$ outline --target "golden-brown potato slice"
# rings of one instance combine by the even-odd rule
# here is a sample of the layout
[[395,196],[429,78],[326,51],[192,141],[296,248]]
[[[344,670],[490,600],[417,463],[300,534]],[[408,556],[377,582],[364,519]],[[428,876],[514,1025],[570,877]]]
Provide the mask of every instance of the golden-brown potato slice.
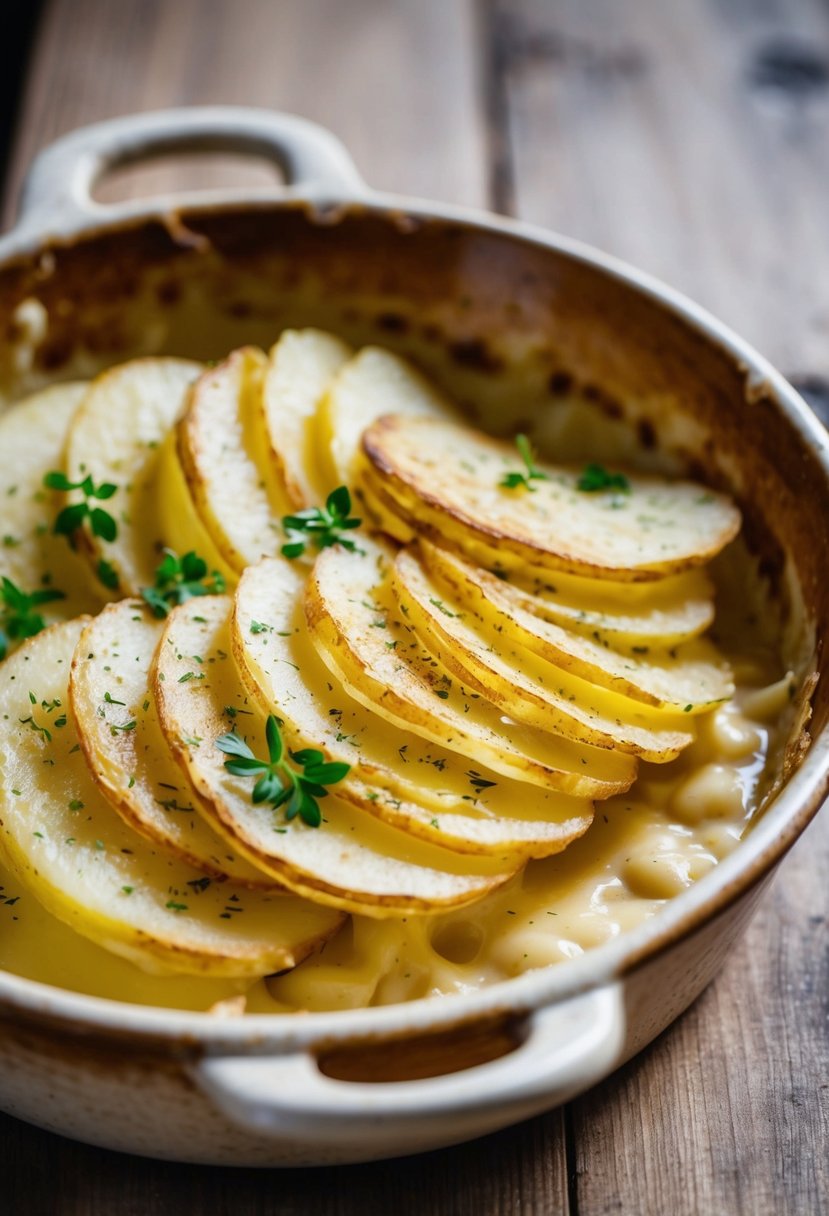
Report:
[[[335,789],[320,802],[324,821],[319,828],[308,827],[297,818],[287,823],[282,811],[252,801],[253,780],[229,774],[224,767],[226,756],[214,744],[232,725],[258,755],[265,755],[265,717],[253,700],[239,697],[238,673],[232,658],[229,625],[231,601],[219,596],[187,602],[171,613],[157,656],[155,688],[160,723],[173,753],[213,814],[215,826],[255,863],[290,888],[332,906],[375,916],[428,911],[471,902],[499,886],[515,873],[518,864],[510,859],[470,857],[428,844],[383,823],[339,798]],[[206,680],[179,682],[196,652],[203,658]]]
[[[568,572],[538,569],[508,560],[498,548],[472,539],[468,533],[457,540],[442,520],[430,524],[424,510],[418,512],[418,528],[422,537],[429,537],[438,547],[458,552],[525,594],[524,606],[536,615],[568,629],[620,647],[670,647],[698,636],[714,622],[714,593],[710,578],[701,567],[646,582],[622,582],[578,576]],[[414,540],[416,532],[399,514],[401,507],[378,480],[367,460],[360,464],[360,479],[356,493],[368,527],[382,532],[405,544]]]
[[[169,358],[141,358],[124,363],[102,373],[93,381],[73,419],[67,439],[65,469],[72,482],[90,474],[96,486],[103,482],[115,484],[119,489],[109,500],[89,504],[104,509],[117,521],[118,533],[112,542],[93,536],[86,523],[82,532],[84,550],[90,558],[94,572],[102,558],[113,567],[118,577],[118,591],[122,594],[136,594],[143,586],[152,585],[162,549],[169,542],[162,532],[156,476],[161,444],[183,410],[186,394],[202,368],[192,361]],[[78,490],[67,494],[69,503],[83,500]]]
[[355,699],[392,723],[464,756],[473,756],[501,774],[577,796],[600,798],[627,789],[636,776],[636,758],[573,742],[504,718],[503,713],[481,694],[450,675],[423,644],[396,603],[388,583],[392,555],[384,547],[361,536],[359,554],[330,548],[318,556],[306,590],[306,613],[314,641],[323,660]]
[[419,563],[404,550],[395,561],[393,583],[400,607],[427,648],[450,672],[470,685],[512,718],[571,740],[630,753],[655,762],[668,762],[693,741],[693,732],[681,729],[672,716],[660,727],[653,712],[632,701],[614,696],[542,660],[503,634],[482,635],[475,609],[466,609],[437,584],[431,582]]
[[738,533],[741,515],[729,498],[696,484],[631,473],[628,491],[581,492],[577,487],[579,472],[550,465],[541,466],[546,479],[533,481],[530,489],[508,489],[501,483],[507,474],[524,470],[515,446],[443,419],[388,414],[378,419],[363,436],[364,451],[409,524],[418,529],[422,513],[427,524],[443,523],[457,544],[466,536],[496,545],[503,557],[521,563],[622,581],[647,580],[702,564],[717,554]]
[[264,555],[275,556],[284,540],[280,519],[289,510],[287,500],[281,502],[268,477],[268,457],[261,444],[260,400],[266,361],[264,353],[253,346],[234,351],[226,360],[204,372],[192,389],[185,413],[178,427],[178,457],[196,509],[225,562],[238,573]]
[[328,475],[328,491],[339,484],[355,484],[356,468],[363,433],[380,415],[390,413],[411,416],[430,416],[440,419],[455,416],[456,412],[448,399],[406,360],[382,348],[369,346],[362,349],[340,370],[322,401],[318,417],[317,438],[323,452],[327,453]]
[[337,794],[392,824],[455,851],[546,856],[561,850],[588,827],[593,817],[592,803],[526,784],[520,784],[477,766],[477,761],[442,748],[400,730],[351,699],[323,664],[308,637],[302,602],[305,578],[287,562],[266,559],[244,572],[235,596],[231,627],[233,650],[245,688],[267,711],[279,714],[291,748],[320,747],[330,759],[351,764],[351,771],[337,787]]
[[309,328],[301,330],[285,330],[270,351],[260,400],[264,429],[277,472],[291,509],[306,508],[323,502],[334,486],[321,464],[316,432],[316,413],[331,381],[353,353],[350,347],[332,334]]
[[67,705],[67,685],[72,655],[86,622],[81,619],[53,626],[22,646],[0,668],[0,836],[9,866],[47,910],[81,934],[149,970],[216,976],[258,976],[295,965],[339,927],[341,918],[330,910],[279,892],[253,891],[237,884],[215,882],[134,833],[103,798],[88,771]]
[[53,534],[53,524],[59,507],[58,496],[44,490],[43,479],[48,472],[61,469],[67,431],[87,389],[86,383],[68,383],[50,387],[17,403],[0,418],[0,502],[3,508],[0,529],[0,574],[26,593],[45,587],[62,590],[65,598],[42,605],[38,610],[46,621],[64,620],[84,612],[97,610],[105,589],[90,578],[87,564],[68,545],[65,537]]
[[[431,575],[446,584],[472,620],[465,618],[475,629],[479,628],[494,645],[507,638],[561,669],[625,697],[674,712],[697,713],[705,711],[731,696],[735,688],[729,671],[711,643],[697,643],[673,654],[624,655],[598,640],[581,636],[534,615],[527,607],[533,604],[533,597],[444,550],[423,541],[418,554]],[[408,554],[399,558],[400,566],[410,570],[416,558]]]
[[[149,674],[164,627],[141,600],[124,600],[108,606],[84,629],[72,661],[69,692],[75,726],[92,776],[108,800],[129,825],[146,838],[201,871],[219,879],[228,877],[254,887],[274,887],[275,881],[238,856],[202,817],[199,799],[170,754],[159,727],[154,701],[149,689]],[[186,676],[197,681],[205,677],[195,657]]]

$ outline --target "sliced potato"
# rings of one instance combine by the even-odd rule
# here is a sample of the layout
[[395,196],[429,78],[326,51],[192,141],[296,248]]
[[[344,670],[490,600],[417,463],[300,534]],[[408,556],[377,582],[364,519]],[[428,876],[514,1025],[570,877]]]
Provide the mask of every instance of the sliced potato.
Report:
[[702,570],[694,570],[696,586],[688,588],[688,594],[678,598],[674,586],[662,586],[691,576],[682,575],[642,584],[626,584],[654,589],[652,599],[622,605],[614,598],[602,596],[602,582],[592,580],[597,589],[594,594],[570,593],[565,585],[560,587],[558,573],[535,578],[527,584],[528,592],[514,584],[524,609],[545,620],[611,645],[641,651],[642,647],[668,648],[697,638],[713,623],[715,611],[712,589]]
[[[199,800],[169,752],[159,727],[154,701],[149,690],[149,674],[164,627],[140,600],[124,600],[109,606],[86,626],[73,657],[69,688],[70,702],[76,729],[93,778],[111,804],[131,827],[181,860],[218,879],[229,877],[253,887],[274,887],[274,881],[236,855],[202,818]],[[187,675],[194,680],[205,678],[200,664],[193,658]]]
[[391,413],[416,416],[424,415],[442,419],[455,416],[456,412],[449,400],[406,360],[382,348],[369,346],[362,349],[340,370],[322,401],[318,416],[317,439],[323,452],[327,454],[329,491],[339,484],[353,485],[356,481],[356,462],[360,454],[362,434],[381,415]]
[[[398,514],[393,500],[387,500],[371,483],[358,472],[356,488],[354,494],[358,514],[364,518],[365,525],[370,531],[381,532],[403,544],[409,543],[416,538],[416,533]],[[360,469],[364,461],[358,460],[356,467]]]
[[253,346],[234,351],[226,360],[205,372],[195,384],[178,429],[178,457],[196,509],[225,562],[238,573],[264,555],[275,556],[284,540],[279,520],[290,510],[287,501],[277,501],[269,484],[258,434],[261,423],[259,404],[266,361],[264,353]]
[[321,747],[330,759],[351,764],[351,771],[337,787],[337,794],[393,825],[457,851],[547,856],[562,849],[589,826],[593,816],[591,803],[502,778],[465,758],[400,730],[355,702],[331,677],[308,639],[302,600],[305,579],[289,563],[266,559],[244,572],[235,596],[231,627],[233,650],[246,691],[267,711],[279,714],[292,748]]
[[[105,509],[117,520],[118,532],[113,542],[103,541],[84,526],[83,540],[94,570],[103,558],[117,571],[120,593],[133,594],[153,582],[162,547],[169,542],[162,532],[156,485],[156,473],[161,443],[182,412],[186,394],[200,372],[200,365],[191,361],[169,358],[142,358],[123,363],[101,374],[92,382],[72,422],[67,440],[65,470],[72,481],[90,474],[96,486],[104,481],[118,486],[115,496],[103,503],[91,503]],[[83,501],[80,493],[73,491],[68,494],[68,502]]]
[[156,481],[161,532],[168,547],[180,555],[193,551],[203,558],[211,572],[218,571],[225,580],[227,586],[232,587],[236,583],[237,573],[223,558],[197,511],[179,460],[176,429],[172,429],[167,435],[160,450]]
[[0,793],[0,834],[10,867],[48,911],[86,937],[149,970],[220,976],[257,976],[295,965],[337,929],[342,919],[330,910],[279,892],[251,891],[237,884],[217,883],[142,839],[125,824],[102,797],[88,772],[67,705],[67,685],[72,655],[86,623],[81,619],[51,627],[17,650],[0,669],[0,766],[4,777]]
[[574,741],[630,753],[657,763],[673,759],[694,740],[693,732],[675,727],[671,717],[663,727],[654,723],[654,715],[643,706],[610,695],[556,667],[496,633],[482,635],[475,609],[466,609],[432,581],[409,553],[401,551],[394,565],[394,587],[400,607],[429,651],[448,669],[516,720]]
[[26,593],[48,586],[62,591],[65,598],[44,605],[38,610],[47,621],[67,619],[86,611],[96,611],[105,589],[90,580],[87,565],[68,545],[65,537],[55,535],[52,529],[59,506],[56,496],[43,488],[43,479],[48,472],[61,469],[67,431],[87,389],[86,383],[67,383],[48,388],[19,402],[0,417],[0,501],[2,505],[2,526],[0,538],[0,573]]
[[444,747],[480,761],[501,774],[577,796],[602,798],[628,788],[636,776],[636,759],[607,750],[577,744],[505,718],[492,702],[448,673],[445,667],[427,650],[396,603],[388,583],[392,556],[386,548],[361,536],[360,553],[348,553],[338,548],[325,550],[317,559],[306,589],[306,615],[321,658],[357,701],[392,723]]
[[[265,718],[252,699],[239,704],[238,674],[232,658],[229,625],[231,602],[223,597],[211,597],[183,604],[171,613],[157,656],[155,690],[160,722],[172,751],[214,816],[214,825],[259,867],[275,876],[289,888],[336,907],[375,916],[426,911],[469,903],[501,885],[516,872],[517,864],[509,859],[470,857],[420,841],[351,806],[334,792],[322,800],[323,823],[318,829],[308,827],[297,818],[287,823],[282,812],[252,801],[253,781],[226,772],[224,755],[213,743],[233,726],[259,756],[265,754]],[[206,680],[179,682],[195,652],[204,657]]]
[[[439,547],[459,552],[525,594],[524,606],[536,615],[569,629],[621,647],[656,646],[668,647],[697,637],[714,622],[714,589],[705,571],[699,568],[645,582],[635,583],[583,577],[571,573],[538,569],[509,560],[498,548],[472,539],[468,533],[457,541],[441,520],[430,524],[425,513],[418,510],[418,527],[422,536],[430,538]],[[417,532],[397,513],[402,509],[373,474],[367,461],[360,464],[360,479],[356,493],[369,527],[383,532],[404,544],[412,541]]]
[[[735,687],[729,671],[710,643],[697,643],[671,655],[623,655],[594,638],[583,637],[540,618],[527,609],[534,598],[483,570],[424,541],[419,552],[430,573],[449,586],[453,594],[473,618],[473,628],[482,626],[490,642],[495,644],[507,637],[556,666],[590,682],[637,701],[676,712],[699,713],[732,696]],[[409,570],[416,559],[407,554],[398,561]]]
[[332,334],[309,328],[301,330],[285,330],[270,352],[260,400],[265,432],[287,501],[293,509],[305,508],[323,502],[333,487],[320,465],[315,423],[318,408],[331,381],[353,353],[350,347]]
[[501,483],[506,474],[524,470],[515,446],[443,419],[389,414],[378,419],[363,436],[363,450],[408,523],[419,530],[420,515],[429,526],[442,523],[458,545],[467,536],[497,546],[503,560],[510,555],[514,562],[622,581],[648,580],[708,562],[738,533],[741,517],[731,500],[697,484],[635,474],[629,475],[629,489],[588,493],[577,490],[578,472],[562,467],[542,465],[545,479],[532,481],[532,489],[507,489]]

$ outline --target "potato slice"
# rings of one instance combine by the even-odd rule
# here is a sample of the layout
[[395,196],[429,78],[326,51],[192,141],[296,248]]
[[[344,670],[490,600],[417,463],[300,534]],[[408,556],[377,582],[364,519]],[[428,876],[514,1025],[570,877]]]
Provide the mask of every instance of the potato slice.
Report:
[[67,431],[88,387],[84,382],[55,385],[17,403],[0,417],[0,501],[2,505],[2,527],[0,531],[0,575],[9,579],[25,593],[49,586],[63,592],[65,598],[44,604],[37,610],[46,621],[65,620],[86,611],[97,611],[105,589],[90,578],[87,564],[68,545],[65,537],[54,535],[53,525],[59,506],[58,497],[43,488],[43,478],[50,471],[61,469]]
[[268,472],[262,451],[260,401],[266,360],[263,352],[252,346],[234,351],[226,360],[205,372],[194,386],[184,415],[178,427],[178,457],[196,509],[225,562],[238,573],[264,555],[275,556],[284,540],[279,520],[290,510],[287,500],[280,501],[273,486],[268,484]]
[[[103,558],[116,570],[121,594],[136,594],[142,586],[152,585],[163,546],[168,542],[161,529],[156,481],[160,445],[183,410],[186,393],[200,372],[200,365],[191,361],[168,358],[142,358],[123,363],[101,374],[93,381],[73,419],[67,438],[65,468],[70,480],[79,480],[89,473],[96,485],[106,481],[119,487],[115,495],[105,502],[91,504],[105,508],[118,522],[118,534],[112,542],[102,541],[83,526],[83,545],[95,570]],[[68,493],[67,502],[82,501],[82,495],[75,491]]]
[[340,926],[341,918],[330,910],[279,892],[251,891],[237,884],[217,883],[149,844],[128,827],[101,796],[88,771],[67,705],[67,685],[72,655],[86,623],[81,619],[51,627],[21,647],[0,669],[0,838],[11,869],[49,911],[85,936],[149,970],[217,976],[258,976],[293,966],[330,936]]
[[[232,602],[220,596],[187,602],[171,613],[157,656],[155,690],[160,722],[171,750],[212,812],[215,826],[255,863],[290,888],[332,906],[375,916],[432,910],[469,903],[501,885],[516,873],[517,863],[511,859],[470,857],[428,844],[383,823],[337,796],[336,789],[322,800],[323,824],[311,829],[297,819],[287,823],[282,812],[252,802],[253,780],[230,775],[224,768],[226,757],[213,743],[233,725],[259,756],[265,754],[265,719],[255,702],[246,698],[240,707],[238,676],[232,657],[229,624]],[[179,682],[195,652],[204,658],[206,680]]]
[[394,500],[389,499],[363,476],[362,469],[365,462],[361,457],[354,466],[360,471],[354,475],[358,478],[354,494],[359,515],[364,518],[365,527],[374,532],[380,532],[404,544],[410,543],[417,535],[414,529],[407,524],[398,513]]
[[516,720],[577,742],[586,742],[598,748],[616,749],[659,763],[673,759],[694,740],[693,731],[681,729],[671,716],[662,727],[656,724],[653,712],[631,701],[608,695],[602,690],[551,665],[501,633],[482,634],[477,614],[448,596],[441,586],[431,582],[417,561],[404,550],[395,561],[393,584],[401,609],[425,645],[441,664]]
[[[540,618],[604,643],[641,652],[642,648],[668,648],[697,638],[713,623],[715,612],[713,590],[702,569],[685,574],[640,584],[622,584],[628,588],[636,586],[651,589],[652,595],[639,604],[633,596],[628,604],[620,604],[618,597],[604,595],[601,588],[611,585],[592,579],[593,588],[570,591],[558,573],[542,572],[526,584],[526,590],[513,583],[525,610]],[[679,580],[688,580],[688,589],[679,590],[674,584]]]
[[[418,527],[422,536],[430,538],[440,548],[456,551],[526,594],[525,607],[535,615],[579,633],[622,647],[655,646],[669,647],[698,636],[713,623],[715,613],[713,587],[704,569],[697,568],[643,583],[619,582],[539,569],[507,560],[499,549],[474,540],[467,534],[457,541],[441,520],[437,525],[426,522],[423,513],[418,512]],[[360,465],[360,481],[355,494],[365,513],[367,525],[405,544],[413,541],[417,532],[400,517],[400,505],[387,493],[366,461]]]
[[[69,687],[70,702],[78,736],[93,778],[107,799],[129,825],[146,838],[206,874],[221,879],[229,877],[253,887],[273,888],[275,881],[236,855],[202,818],[199,800],[170,754],[159,727],[154,701],[149,690],[149,674],[164,627],[140,600],[123,600],[108,607],[86,626],[73,657]],[[195,658],[186,676],[198,680],[205,676]]]
[[303,607],[304,577],[287,562],[266,559],[244,572],[235,596],[231,627],[233,650],[245,688],[267,712],[278,713],[292,748],[321,747],[330,759],[351,764],[351,773],[337,786],[337,795],[407,831],[457,851],[545,856],[560,851],[588,827],[594,814],[591,803],[505,779],[476,767],[469,759],[401,731],[355,702],[331,677],[308,639]]
[[327,454],[329,490],[340,484],[353,485],[356,481],[355,463],[360,454],[362,434],[381,415],[390,413],[443,419],[455,416],[457,412],[447,398],[406,360],[382,348],[369,346],[362,349],[340,370],[322,401],[319,412],[317,438],[323,452]]
[[229,588],[235,585],[237,573],[223,558],[197,511],[179,460],[177,435],[174,427],[163,441],[159,455],[156,480],[156,488],[161,531],[167,546],[181,556],[192,550],[204,559],[210,572],[218,570]]
[[316,647],[328,667],[357,701],[392,723],[467,757],[473,757],[504,775],[577,796],[604,798],[629,787],[637,774],[634,757],[576,743],[507,719],[490,701],[451,676],[425,647],[396,603],[387,582],[393,555],[383,546],[361,536],[359,553],[348,553],[338,548],[325,550],[316,560],[306,591],[306,613]]
[[408,523],[418,529],[421,513],[429,525],[442,524],[450,530],[454,541],[462,543],[464,536],[498,546],[499,553],[521,563],[622,581],[647,580],[708,562],[738,533],[741,517],[731,500],[697,484],[635,474],[629,476],[629,491],[582,492],[577,489],[578,473],[564,467],[542,466],[547,479],[532,481],[532,490],[504,488],[500,483],[506,474],[524,469],[515,447],[444,419],[387,414],[376,421],[363,436],[363,449]]
[[330,382],[353,354],[350,347],[332,334],[309,328],[301,330],[285,330],[270,352],[260,400],[265,434],[287,501],[293,509],[305,508],[323,502],[335,485],[320,466],[316,429],[316,414]]
[[[492,645],[507,637],[559,668],[632,700],[675,712],[694,713],[704,712],[733,695],[734,687],[730,673],[711,643],[698,643],[670,656],[644,658],[637,655],[623,655],[593,638],[579,636],[528,612],[534,598],[483,570],[424,541],[419,554],[431,576],[446,584],[468,615],[465,619],[476,629],[480,628]],[[399,567],[411,569],[415,559],[409,554],[399,557]]]

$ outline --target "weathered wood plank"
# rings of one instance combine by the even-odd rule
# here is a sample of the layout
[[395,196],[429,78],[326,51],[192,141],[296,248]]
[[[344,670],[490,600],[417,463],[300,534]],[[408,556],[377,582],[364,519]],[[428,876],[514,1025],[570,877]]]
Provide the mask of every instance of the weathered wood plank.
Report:
[[829,226],[825,223],[829,169],[829,9],[819,0],[741,0],[670,4],[655,0],[620,5],[613,0],[505,0],[497,6],[502,46],[500,55],[510,123],[516,203],[520,216],[584,239],[666,279],[711,309],[770,356],[787,375],[829,377],[827,291],[820,267],[829,263]]
[[[380,0],[234,0],[118,0],[51,0],[32,64],[10,179],[9,200],[16,199],[24,170],[38,149],[62,133],[83,124],[119,114],[176,105],[225,102],[290,110],[325,124],[345,141],[366,179],[379,187],[477,205],[486,203],[484,136],[476,89],[477,27],[473,0],[410,0],[393,6]],[[185,181],[196,185],[265,184],[271,175],[213,158],[207,170],[188,170]],[[156,193],[182,184],[182,166],[132,171],[120,193]]]
[[560,1147],[559,1119],[553,1114],[470,1144],[414,1158],[360,1166],[272,1173],[258,1170],[204,1169],[171,1163],[146,1161],[72,1143],[0,1116],[0,1170],[4,1181],[3,1210],[15,1216],[190,1216],[416,1216],[553,1216],[566,1211],[562,1177],[556,1166]]
[[[522,217],[566,231],[651,270],[712,308],[821,399],[829,399],[829,284],[819,269],[829,256],[829,9],[813,0],[668,5],[652,0],[621,6],[609,0],[518,0],[494,5],[501,40],[496,83],[511,137],[503,196]],[[723,976],[688,1015],[641,1058],[570,1108],[575,1150],[573,1190],[581,1216],[609,1213],[813,1213],[829,1204],[829,1169],[825,1150],[829,1120],[826,928],[829,906],[823,863],[829,849],[829,818],[825,814],[797,847]]]

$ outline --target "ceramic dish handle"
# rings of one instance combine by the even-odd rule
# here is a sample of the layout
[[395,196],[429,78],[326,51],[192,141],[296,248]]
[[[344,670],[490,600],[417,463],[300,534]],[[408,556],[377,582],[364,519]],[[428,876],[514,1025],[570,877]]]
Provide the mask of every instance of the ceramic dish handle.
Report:
[[[23,185],[17,228],[59,234],[89,223],[91,219],[129,212],[135,204],[102,205],[91,198],[94,186],[107,170],[159,154],[194,151],[235,153],[259,156],[280,166],[288,185],[309,193],[329,191],[338,198],[358,196],[367,190],[343,145],[326,129],[296,116],[260,109],[218,106],[171,109],[117,118],[81,128],[57,140],[37,156]],[[179,204],[198,197],[191,194],[175,196]]]
[[335,1080],[321,1073],[313,1055],[306,1051],[276,1056],[210,1057],[194,1066],[194,1078],[230,1120],[247,1129],[312,1143],[319,1150],[353,1141],[368,1143],[377,1154],[402,1151],[403,1136],[409,1152],[430,1145],[441,1130],[445,1143],[447,1125],[460,1141],[557,1105],[602,1079],[619,1063],[625,1036],[625,1019],[621,985],[614,984],[530,1014],[527,1035],[514,1051],[493,1061],[458,1072],[421,1080],[370,1083]]

